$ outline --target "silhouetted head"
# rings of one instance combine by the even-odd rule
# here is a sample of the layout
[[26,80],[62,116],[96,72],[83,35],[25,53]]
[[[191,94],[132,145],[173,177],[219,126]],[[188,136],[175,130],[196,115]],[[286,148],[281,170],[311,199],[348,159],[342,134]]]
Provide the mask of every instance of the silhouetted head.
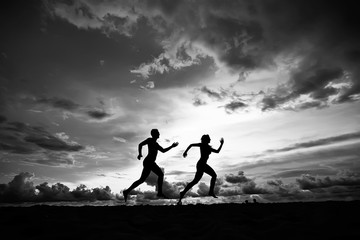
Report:
[[159,129],[152,129],[151,131],[151,135],[154,139],[158,139],[160,135],[159,131],[157,130]]
[[210,143],[211,139],[210,139],[209,135],[206,134],[201,137],[201,142],[206,144]]

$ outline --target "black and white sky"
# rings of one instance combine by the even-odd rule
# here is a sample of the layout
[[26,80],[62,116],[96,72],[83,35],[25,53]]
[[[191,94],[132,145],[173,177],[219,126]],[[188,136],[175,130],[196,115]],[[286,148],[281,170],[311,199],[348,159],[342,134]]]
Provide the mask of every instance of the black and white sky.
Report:
[[[140,176],[143,162],[136,160],[138,143],[150,136],[152,127],[160,130],[159,144],[166,147],[176,140],[180,143],[178,147],[158,156],[157,164],[165,169],[166,191],[174,197],[184,184],[193,178],[200,152],[192,149],[186,159],[182,158],[182,153],[190,143],[199,142],[202,134],[210,134],[212,147],[217,148],[221,137],[226,141],[220,154],[212,154],[208,162],[218,174],[217,193],[226,201],[237,196],[252,195],[264,201],[285,201],[309,199],[344,200],[359,199],[360,173],[360,21],[356,1],[246,0],[58,0],[7,1],[1,4],[0,14],[0,182],[3,189],[9,189],[17,178],[24,185],[29,178],[36,185],[46,182],[50,184],[61,183],[71,188],[84,184],[90,188],[109,186],[117,194]],[[192,192],[193,196],[206,195],[210,178],[205,176]],[[155,191],[154,182],[150,177],[147,183],[140,186],[139,192]]]

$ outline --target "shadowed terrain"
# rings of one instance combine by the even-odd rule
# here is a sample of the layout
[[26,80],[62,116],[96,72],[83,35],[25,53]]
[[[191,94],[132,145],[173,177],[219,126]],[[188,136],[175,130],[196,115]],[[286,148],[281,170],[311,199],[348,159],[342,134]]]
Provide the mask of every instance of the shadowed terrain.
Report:
[[234,237],[238,239],[346,239],[360,237],[358,228],[360,221],[357,214],[360,209],[360,201],[347,202],[269,203],[194,205],[172,206],[120,206],[96,207],[92,206],[74,207],[35,206],[29,207],[4,207],[0,208],[1,217],[0,228],[3,235],[16,239],[62,239],[66,238],[99,239],[124,239],[129,236],[138,239],[226,239]]

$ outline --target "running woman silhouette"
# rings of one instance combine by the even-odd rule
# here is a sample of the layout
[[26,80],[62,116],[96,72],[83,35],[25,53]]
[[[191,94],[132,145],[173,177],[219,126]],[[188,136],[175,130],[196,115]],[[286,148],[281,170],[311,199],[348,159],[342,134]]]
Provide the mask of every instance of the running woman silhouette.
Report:
[[209,174],[211,177],[209,196],[213,196],[214,198],[218,198],[217,197],[214,192],[214,190],[216,179],[217,176],[215,172],[207,163],[209,156],[212,152],[217,153],[219,153],[222,147],[224,142],[224,138],[221,138],[219,147],[217,150],[212,148],[209,144],[211,140],[209,136],[210,135],[203,135],[201,138],[201,143],[196,143],[190,144],[183,154],[183,157],[186,158],[188,150],[192,147],[200,147],[200,150],[201,156],[196,166],[197,170],[194,179],[186,186],[184,190],[180,192],[180,197],[178,202],[178,206],[182,204],[181,201],[184,196],[188,190],[192,188],[193,186],[199,182],[203,175],[205,173]]
[[155,163],[158,151],[158,150],[164,153],[177,146],[179,142],[175,142],[170,146],[164,149],[157,142],[158,137],[159,139],[160,134],[157,129],[151,129],[151,138],[148,138],[139,144],[138,149],[139,154],[137,158],[141,161],[142,155],[142,148],[144,145],[148,145],[148,154],[145,158],[143,162],[143,168],[142,173],[139,179],[132,184],[129,188],[123,191],[124,200],[127,201],[128,194],[134,189],[138,186],[144,182],[149,175],[152,170],[158,177],[158,191],[157,196],[160,197],[167,198],[162,192],[162,186],[163,182],[164,174],[158,165]]

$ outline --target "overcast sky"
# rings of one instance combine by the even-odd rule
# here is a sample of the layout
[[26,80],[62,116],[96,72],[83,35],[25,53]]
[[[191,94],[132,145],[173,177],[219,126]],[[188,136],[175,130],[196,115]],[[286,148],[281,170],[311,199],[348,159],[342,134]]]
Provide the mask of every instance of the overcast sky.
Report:
[[[167,147],[177,140],[180,145],[166,153],[159,153],[157,163],[165,172],[165,193],[175,198],[186,182],[193,180],[200,153],[198,149],[191,149],[186,159],[181,155],[189,144],[199,142],[202,134],[209,134],[213,148],[219,147],[221,136],[225,139],[222,152],[210,155],[208,163],[218,174],[216,192],[225,201],[254,195],[263,201],[319,200],[346,200],[359,199],[360,177],[360,40],[359,17],[354,0],[337,2],[321,0],[308,1],[292,0],[241,0],[233,1],[139,0],[117,1],[111,0],[39,1],[31,0],[2,4],[0,18],[0,181],[2,189],[10,189],[18,177],[20,192],[28,180],[32,183],[31,188],[46,182],[50,185],[61,183],[72,189],[83,183],[89,188],[109,186],[113,193],[118,193],[140,177],[143,162],[136,159],[138,143],[150,136],[150,129],[157,128],[160,132],[159,145]],[[206,195],[211,179],[206,175],[189,194],[195,197]],[[156,178],[152,175],[138,190],[145,198],[155,191]]]

